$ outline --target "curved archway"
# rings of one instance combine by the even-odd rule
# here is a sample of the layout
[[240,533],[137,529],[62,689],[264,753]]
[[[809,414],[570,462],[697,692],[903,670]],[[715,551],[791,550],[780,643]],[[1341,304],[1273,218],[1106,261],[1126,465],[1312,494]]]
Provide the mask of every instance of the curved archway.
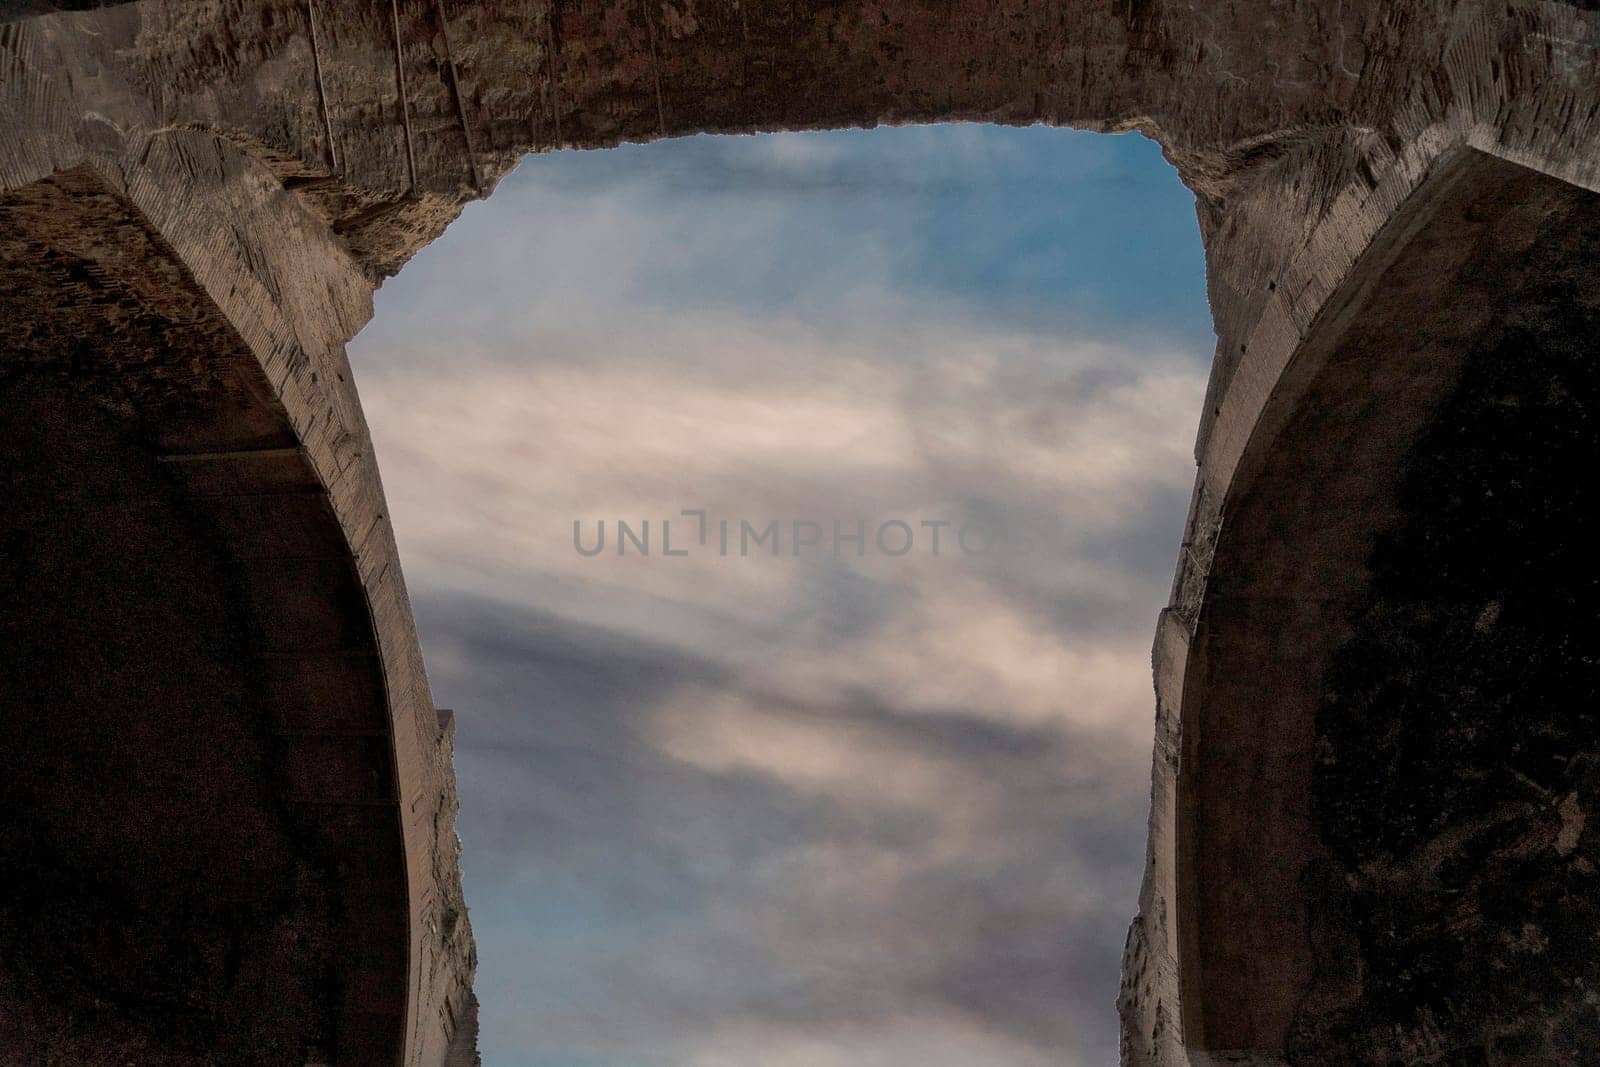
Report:
[[[1600,186],[1594,16],[1571,4],[1446,5],[1396,16],[1381,4],[1272,8],[1168,3],[982,6],[639,6],[632,3],[311,5],[283,0],[193,8],[147,2],[81,12],[12,14],[0,26],[0,182],[10,211],[90,165],[115,195],[72,189],[80,205],[7,248],[30,298],[11,310],[34,383],[13,392],[20,410],[95,447],[129,451],[127,482],[181,488],[183,465],[150,468],[158,444],[118,438],[130,426],[177,433],[185,396],[253,442],[198,446],[193,463],[235,489],[257,476],[323,492],[334,525],[305,515],[336,567],[277,566],[266,588],[251,587],[248,562],[279,529],[252,518],[192,518],[237,493],[170,492],[160,521],[186,533],[190,611],[156,615],[190,651],[221,626],[227,648],[281,633],[364,634],[380,666],[395,793],[380,805],[398,818],[400,870],[369,864],[396,909],[375,908],[384,993],[359,1007],[375,1037],[344,1059],[441,1063],[467,1004],[471,942],[454,909],[449,780],[355,393],[343,376],[341,346],[370,314],[371,281],[393,271],[531,147],[595,145],[683,133],[965,118],[1145,129],[1158,136],[1198,197],[1220,345],[1200,441],[1201,474],[1188,542],[1156,650],[1159,706],[1151,872],[1131,942],[1123,1001],[1127,1059],[1135,1064],[1299,1056],[1296,1040],[1333,1041],[1354,994],[1317,970],[1324,918],[1350,902],[1308,897],[1297,873],[1322,843],[1347,868],[1384,837],[1315,791],[1389,769],[1346,754],[1314,681],[1330,661],[1359,684],[1358,657],[1334,655],[1343,619],[1370,595],[1366,549],[1386,521],[1409,529],[1397,492],[1406,450],[1460,374],[1439,353],[1377,367],[1335,346],[1316,362],[1290,357],[1390,321],[1364,343],[1377,346],[1422,316],[1444,331],[1446,281],[1485,292],[1473,315],[1579,308],[1587,290],[1499,292],[1518,264],[1470,238],[1542,205],[1581,229],[1578,187]],[[148,361],[210,352],[215,336],[182,333],[210,315],[232,332],[220,345],[259,391],[207,391],[187,361],[136,403],[115,397],[133,364],[101,377],[110,426],[61,389],[94,374],[103,329],[169,305],[152,278],[210,298],[212,311],[176,304],[172,351],[151,340]],[[144,588],[184,585],[160,553],[115,555],[114,512],[81,499],[52,519],[43,504],[28,513],[108,568],[147,566]],[[1469,145],[1552,176],[1536,180],[1469,161],[1451,247],[1423,178],[1444,154]],[[110,286],[102,253],[116,195],[134,205],[166,247]],[[386,781],[358,740],[285,743],[338,786]],[[77,476],[64,438],[36,435],[17,451],[19,483],[35,487],[44,462]],[[1411,305],[1360,289],[1414,255],[1429,265]],[[1261,801],[1271,808],[1267,890],[1250,886],[1262,854],[1248,829]],[[161,682],[198,709],[202,675],[185,656]],[[310,669],[292,676],[290,704],[343,686]],[[89,321],[38,311],[55,289],[82,299]],[[90,652],[70,612],[50,622],[68,639],[40,651]],[[1274,675],[1298,702],[1281,720],[1262,711]],[[1554,851],[1582,824],[1582,790],[1576,817],[1555,802]],[[111,585],[82,589],[84,609],[114,607]],[[1382,227],[1391,216],[1428,222],[1403,241]],[[72,757],[40,728],[29,732],[56,765]],[[1352,454],[1327,454],[1317,431],[1347,434]],[[291,841],[283,815],[259,792],[257,811]],[[252,688],[230,655],[220,691]],[[1332,771],[1308,763],[1323,737],[1335,747]],[[1252,552],[1286,533],[1304,539],[1292,551]],[[146,668],[107,660],[107,678],[133,679]],[[1498,207],[1473,204],[1495,190],[1523,190]],[[169,663],[170,651],[144,644],[140,663]],[[1383,619],[1363,608],[1354,641]],[[1293,661],[1273,648],[1296,632]],[[30,554],[60,548],[20,536]],[[240,758],[260,762],[259,736]]]
[[[5,883],[0,892],[0,1044],[18,1058],[216,1063],[396,1062],[403,1052],[410,988],[411,905],[406,807],[417,808],[449,745],[431,724],[429,765],[397,745],[392,682],[368,585],[335,501],[256,357],[148,217],[87,166],[9,192],[0,202],[5,225],[3,462],[8,502],[0,521],[4,555],[0,686],[7,712]],[[444,951],[471,953],[457,883],[446,879],[428,904]],[[464,1016],[464,986],[444,996]]]
[[[1450,642],[1471,637],[1483,611],[1546,614],[1550,630],[1536,639],[1501,629],[1481,647],[1584,641],[1547,574],[1504,557],[1510,522],[1529,550],[1574,562],[1556,546],[1580,531],[1556,524],[1590,495],[1581,481],[1541,484],[1551,495],[1539,501],[1517,484],[1545,461],[1579,470],[1598,444],[1580,411],[1593,400],[1585,369],[1564,352],[1594,334],[1596,289],[1585,263],[1600,229],[1600,196],[1468,149],[1443,159],[1375,241],[1320,316],[1264,406],[1221,501],[1212,559],[1183,670],[1177,789],[1178,938],[1185,1041],[1193,1052],[1234,1058],[1290,1056],[1290,1062],[1385,1062],[1486,1052],[1511,1031],[1596,1032],[1572,1007],[1528,997],[1488,941],[1522,937],[1524,921],[1565,943],[1592,942],[1598,931],[1580,892],[1520,908],[1499,901],[1549,879],[1585,878],[1576,840],[1558,849],[1549,811],[1520,813],[1521,861],[1505,865],[1475,851],[1514,772],[1472,735],[1543,745],[1545,788],[1579,811],[1590,742],[1504,666],[1471,672]],[[1494,404],[1527,405],[1566,425],[1560,456],[1538,456],[1529,446],[1542,438],[1525,422],[1485,417]],[[1478,912],[1458,900],[1430,925],[1415,904],[1407,934],[1381,929],[1401,892],[1432,900],[1471,889]],[[1461,507],[1493,514],[1472,527],[1499,551],[1467,563]],[[1577,654],[1546,656],[1577,694],[1588,691]],[[1564,1062],[1572,1047],[1540,1035],[1543,1062]],[[1551,962],[1568,982],[1592,980],[1586,966]],[[1496,493],[1544,511],[1518,515],[1493,503]],[[1495,787],[1457,788],[1451,775],[1493,779]],[[1453,435],[1475,437],[1472,451],[1441,442]],[[1595,584],[1579,566],[1567,578],[1582,588]],[[1440,882],[1439,868],[1471,864]]]

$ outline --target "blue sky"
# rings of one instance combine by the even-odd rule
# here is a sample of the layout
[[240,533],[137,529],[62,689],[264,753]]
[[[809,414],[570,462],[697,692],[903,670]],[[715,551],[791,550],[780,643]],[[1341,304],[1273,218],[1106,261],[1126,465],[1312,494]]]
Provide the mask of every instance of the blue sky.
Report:
[[[1058,130],[949,126],[676,141],[530,159],[380,291],[376,320],[352,343],[438,704],[455,708],[468,900],[479,941],[484,1061],[532,1067],[970,1067],[1113,1063],[1117,963],[1142,864],[1152,704],[1147,648],[1171,573],[1193,470],[1189,455],[1212,347],[1193,201],[1149,141]],[[693,543],[686,508],[759,526],[905,523],[913,550],[723,555]],[[671,527],[687,557],[575,553],[572,532],[619,520]],[[1027,532],[1029,544],[951,552],[949,535],[963,526]],[[943,522],[945,552],[935,557],[927,535]]]

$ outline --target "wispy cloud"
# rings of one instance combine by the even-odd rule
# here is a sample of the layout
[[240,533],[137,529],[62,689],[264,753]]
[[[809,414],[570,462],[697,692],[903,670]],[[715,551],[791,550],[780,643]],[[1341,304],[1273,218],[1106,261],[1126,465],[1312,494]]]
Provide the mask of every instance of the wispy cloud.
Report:
[[[1114,1057],[1115,964],[1139,873],[1151,713],[1148,644],[1182,519],[1206,351],[1159,307],[1140,325],[1087,313],[1125,300],[1105,279],[1061,297],[1078,309],[1060,319],[1017,277],[965,281],[908,253],[959,255],[962,226],[938,238],[942,215],[1009,211],[980,192],[1000,184],[1046,204],[1038,157],[1047,155],[1077,218],[1130,189],[1171,213],[1184,195],[1147,160],[1038,148],[1054,132],[965,129],[692,142],[525,169],[384,292],[379,319],[354,349],[437,694],[459,710],[458,767],[490,1062],[573,1066],[1098,1064]],[[572,546],[572,521],[674,519],[674,539],[694,528],[683,508],[755,522],[809,520],[1003,523],[1037,533],[1029,552],[802,555],[581,556]]]

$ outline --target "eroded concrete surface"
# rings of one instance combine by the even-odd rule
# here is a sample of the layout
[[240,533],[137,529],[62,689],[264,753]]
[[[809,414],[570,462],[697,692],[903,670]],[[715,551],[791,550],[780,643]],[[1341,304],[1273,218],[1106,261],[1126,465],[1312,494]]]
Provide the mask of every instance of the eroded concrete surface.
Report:
[[[1219,346],[1199,438],[1196,500],[1155,649],[1157,706],[1150,859],[1120,996],[1126,1063],[1583,1062],[1595,1046],[1592,800],[1592,573],[1583,552],[1593,430],[1584,352],[1594,346],[1592,196],[1600,181],[1600,18],[1589,4],[1545,2],[909,2],[251,0],[52,6],[0,3],[0,182],[7,272],[20,281],[4,309],[8,479],[28,496],[6,522],[19,696],[18,731],[59,774],[21,777],[7,814],[38,878],[93,868],[149,905],[126,945],[109,941],[126,916],[86,889],[45,916],[50,952],[3,927],[0,996],[24,1007],[26,974],[76,1006],[28,1008],[67,1039],[144,1057],[174,1010],[228,1015],[267,974],[283,1002],[245,1030],[216,1023],[216,1062],[470,1063],[472,948],[457,884],[448,739],[431,705],[366,431],[342,347],[371,314],[371,291],[529,152],[684,134],[957,119],[1141,130],[1158,139],[1196,196]],[[118,815],[117,847],[93,842],[73,775],[150,764],[180,776],[188,724],[210,732],[241,780],[178,788],[158,822]],[[170,862],[177,832],[258,887],[206,870],[194,893],[244,893],[235,921],[200,908],[191,945],[158,913],[179,899],[141,871]],[[101,952],[163,954],[149,986],[92,975]],[[346,953],[356,915],[380,924],[367,962]],[[64,715],[98,727],[80,746],[42,727]],[[234,804],[251,836],[223,834],[206,809]],[[93,504],[118,487],[145,502],[137,517]],[[267,931],[302,930],[308,951],[294,963]],[[171,641],[115,636],[140,617]],[[202,1052],[199,1031],[173,1040],[170,1059]],[[161,728],[138,726],[165,700],[181,713]],[[142,608],[160,584],[187,610]],[[121,691],[146,715],[115,716],[104,705]],[[69,594],[40,575],[97,575]],[[78,654],[97,640],[124,650],[107,659]],[[244,392],[206,385],[222,364]],[[103,660],[104,678],[87,688],[71,680]],[[49,569],[71,543],[80,571]],[[175,440],[202,427],[221,444]]]

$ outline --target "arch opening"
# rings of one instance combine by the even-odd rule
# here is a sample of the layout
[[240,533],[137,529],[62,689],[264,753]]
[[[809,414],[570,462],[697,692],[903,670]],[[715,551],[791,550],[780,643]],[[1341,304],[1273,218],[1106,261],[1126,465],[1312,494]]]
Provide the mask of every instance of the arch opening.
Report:
[[407,999],[406,863],[385,684],[362,581],[325,489],[254,354],[144,213],[88,166],[7,193],[0,201],[5,237],[0,324],[8,343],[0,367],[0,453],[7,503],[0,511],[0,700],[7,709],[0,895],[0,1049],[13,1062],[392,1063],[401,1054]]
[[[1154,129],[1201,201],[1219,341],[1199,449],[1202,469],[1173,607],[1163,618],[1155,651],[1159,687],[1151,865],[1124,977],[1125,1056],[1129,1062],[1179,1065],[1212,1056],[1274,1060],[1302,1034],[1352,1032],[1347,1007],[1368,994],[1319,986],[1304,1027],[1285,1006],[1295,982],[1294,938],[1261,963],[1268,1003],[1230,1020],[1228,1012],[1178,996],[1178,972],[1203,1001],[1213,963],[1226,972],[1238,959],[1201,957],[1214,942],[1187,884],[1174,893],[1172,829],[1186,834],[1178,849],[1184,879],[1208,858],[1173,793],[1209,785],[1174,781],[1180,748],[1207,744],[1192,721],[1179,738],[1184,671],[1212,567],[1223,500],[1258,415],[1313,319],[1382,225],[1441,153],[1472,146],[1591,188],[1600,187],[1593,15],[1577,4],[1437,5],[1395,17],[1383,5],[1277,5],[1270,32],[1253,5],[639,7],[632,2],[524,7],[500,3],[12,4],[0,15],[0,184],[8,195],[89,162],[173,244],[165,271],[189,271],[265,374],[264,396],[283,403],[298,458],[263,474],[326,489],[334,556],[354,564],[385,690],[395,789],[412,813],[399,824],[401,906],[373,909],[391,923],[384,944],[405,943],[403,1007],[387,991],[360,1003],[381,1003],[374,1025],[412,1065],[440,1062],[469,1003],[471,935],[437,936],[458,896],[447,741],[440,738],[354,390],[343,384],[342,346],[370,313],[369,289],[437,235],[529,147],[655,138],[691,129],[749,129],[967,117]],[[1414,620],[1353,595],[1345,606],[1364,656],[1327,653],[1340,685],[1358,693],[1353,715],[1383,724],[1384,710],[1412,706],[1357,669],[1384,649],[1381,632],[1403,631],[1409,644],[1438,639]],[[1555,835],[1529,853],[1537,864],[1583,849],[1582,788],[1505,824],[1511,840],[1536,823]],[[1332,781],[1417,805],[1442,799],[1383,790],[1370,781],[1395,770],[1327,727]],[[1395,837],[1332,801],[1327,830],[1349,863],[1373,849],[1411,849],[1430,830]],[[1343,942],[1404,956],[1361,923],[1360,908],[1388,899],[1372,914],[1405,914],[1381,886],[1365,885]],[[1290,864],[1318,807],[1293,801],[1271,831]],[[1488,1034],[1507,1056],[1564,1049],[1548,1034]],[[49,423],[76,409],[58,395],[19,390],[19,403]],[[1322,727],[1339,716],[1298,707],[1290,730],[1316,753]],[[1375,590],[1387,580],[1382,560],[1407,559],[1408,516],[1374,557]],[[1519,754],[1507,789],[1552,788]],[[285,691],[323,693],[321,669],[290,672]],[[1356,575],[1354,542],[1330,547],[1331,570]],[[1412,737],[1406,758],[1437,770],[1437,746]],[[301,589],[285,603],[314,618],[329,602]],[[195,549],[196,566],[226,578],[228,556]],[[1309,905],[1294,898],[1294,880],[1271,868],[1288,895],[1288,925]],[[1376,442],[1355,442],[1372,452],[1410,433],[1377,423]],[[1444,1010],[1391,986],[1416,1019]],[[1305,744],[1282,744],[1278,769],[1302,767]],[[1558,723],[1533,750],[1577,743]],[[1542,925],[1511,939],[1538,959]],[[1210,1048],[1206,1027],[1254,1048]],[[74,241],[74,226],[51,235],[43,252]],[[1581,375],[1532,360],[1549,381]],[[1460,944],[1413,944],[1456,960]],[[1576,635],[1581,620],[1554,610],[1551,618]],[[357,760],[351,781],[370,782],[371,762]],[[1267,774],[1242,786],[1275,797]],[[1556,662],[1563,653],[1534,643],[1520,646]],[[69,514],[100,522],[104,516],[75,503]],[[1406,585],[1407,595],[1438,600],[1437,590]],[[65,378],[94,353],[71,352]],[[1386,490],[1402,513],[1409,488]],[[1392,667],[1429,673],[1396,653]],[[1455,755],[1476,759],[1482,749],[1461,745]]]
[[1592,345],[1599,295],[1591,268],[1600,228],[1600,196],[1502,160],[1464,149],[1445,159],[1389,224],[1318,321],[1265,408],[1230,486],[1184,681],[1178,860],[1185,1039],[1199,1054],[1285,1058],[1292,1063],[1385,1062],[1481,1055],[1576,1063],[1599,1030],[1579,991],[1592,982],[1594,838],[1582,834],[1592,795],[1593,620],[1576,603],[1597,581],[1579,548],[1592,489],[1582,476],[1598,450]]
[[[1149,744],[1148,625],[1161,600],[1189,486],[1191,438],[1208,345],[1193,200],[1147,139],[969,125],[687,140],[531,159],[380,292],[374,321],[351,346],[393,507],[436,692],[458,711],[467,884],[481,936],[485,1056],[623,1059],[639,1046],[675,1063],[706,1055],[894,1060],[921,1056],[1001,1064],[1114,1058],[1118,1030],[1110,998],[1139,860]],[[1000,525],[1036,538],[1031,556],[979,551]],[[581,987],[590,1015],[571,1019],[564,990]],[[651,1010],[669,1000],[691,1027]]]

